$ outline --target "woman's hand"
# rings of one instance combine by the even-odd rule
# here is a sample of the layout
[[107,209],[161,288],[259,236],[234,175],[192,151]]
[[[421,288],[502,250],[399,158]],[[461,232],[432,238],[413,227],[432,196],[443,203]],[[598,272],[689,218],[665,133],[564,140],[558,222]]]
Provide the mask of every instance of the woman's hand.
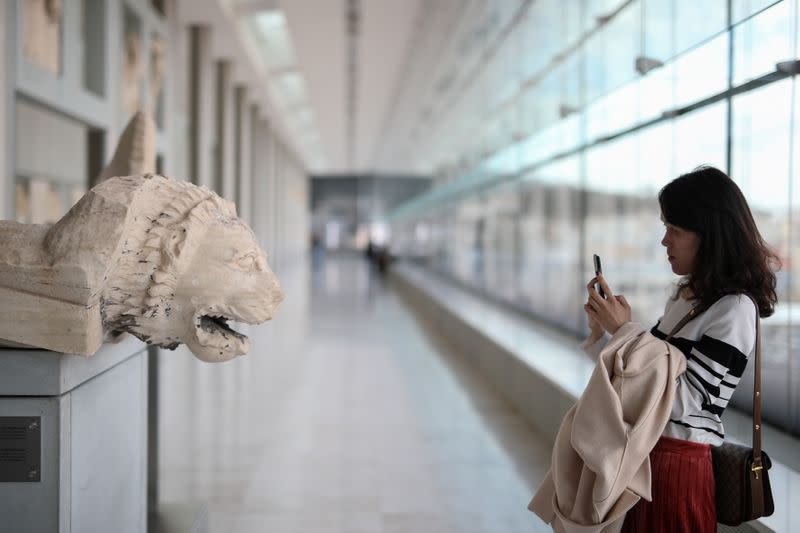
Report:
[[601,325],[588,311],[588,303],[584,307],[587,311],[588,324],[590,329],[589,343],[592,343],[600,339],[603,335],[605,330]]
[[[614,295],[601,274],[599,274],[589,282],[587,286],[589,297],[584,307],[589,318],[589,323],[592,330],[593,338],[595,334],[595,326],[591,325],[593,321],[606,331],[613,335],[624,324],[631,321],[632,314],[630,306],[623,296]],[[605,294],[606,298],[601,297],[594,287],[595,283],[599,283]]]

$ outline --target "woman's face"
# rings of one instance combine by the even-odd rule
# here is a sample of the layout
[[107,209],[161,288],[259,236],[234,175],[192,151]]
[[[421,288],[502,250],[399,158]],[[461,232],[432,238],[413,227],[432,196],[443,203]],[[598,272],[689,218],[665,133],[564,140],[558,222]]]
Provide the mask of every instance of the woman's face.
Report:
[[660,243],[667,248],[668,259],[673,272],[678,275],[686,275],[692,272],[695,259],[700,243],[700,236],[696,233],[667,223],[662,215],[661,219],[666,228],[664,237]]

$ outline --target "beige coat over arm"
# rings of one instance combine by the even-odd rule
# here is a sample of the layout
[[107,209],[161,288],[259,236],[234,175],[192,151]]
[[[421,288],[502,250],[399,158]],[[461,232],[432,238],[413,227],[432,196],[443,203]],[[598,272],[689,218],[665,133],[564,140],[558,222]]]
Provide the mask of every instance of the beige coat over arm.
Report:
[[566,414],[556,438],[550,470],[529,505],[529,509],[551,525],[556,532],[613,532],[620,531],[626,512],[643,497],[650,501],[651,475],[649,454],[661,435],[670,415],[676,387],[676,378],[687,369],[685,357],[678,349],[646,332],[638,324],[628,323],[615,334],[601,353],[594,371],[580,399]]

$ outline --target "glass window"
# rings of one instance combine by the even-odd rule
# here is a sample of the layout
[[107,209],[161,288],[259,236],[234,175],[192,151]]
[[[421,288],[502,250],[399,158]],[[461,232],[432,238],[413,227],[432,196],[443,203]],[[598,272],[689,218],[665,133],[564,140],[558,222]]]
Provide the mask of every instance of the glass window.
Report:
[[627,83],[591,105],[587,109],[587,135],[590,140],[595,139],[614,133],[619,132],[634,125],[637,121],[637,100],[639,88],[638,83]]
[[615,291],[619,292],[626,282],[636,278],[626,268],[632,268],[625,244],[626,234],[630,232],[631,220],[625,216],[625,195],[635,188],[637,165],[636,145],[633,138],[627,137],[615,141],[595,146],[586,153],[586,241],[586,247],[582,254],[584,260],[581,264],[582,280],[588,281],[593,275],[590,259],[595,252],[603,259],[604,274]]
[[725,29],[727,24],[727,2],[718,0],[674,0],[674,20],[676,47],[676,53],[680,54],[717,34]]
[[623,207],[630,221],[626,227],[628,234],[634,237],[624,243],[625,252],[630,259],[629,266],[622,281],[626,296],[642,324],[654,324],[663,312],[665,302],[670,293],[673,277],[660,241],[664,235],[657,198],[659,190],[677,175],[675,168],[675,124],[671,121],[660,123],[636,133],[634,141],[637,155],[637,177],[632,194],[626,197]]
[[581,2],[567,2],[553,1],[552,3],[558,15],[551,23],[558,25],[559,36],[557,40],[559,44],[558,53],[569,47],[576,44],[588,28],[593,26],[595,21],[590,13],[587,20],[581,17],[584,7]]
[[773,6],[734,28],[734,65],[733,69],[734,85],[738,85],[749,80],[774,71],[777,62],[794,58],[794,34],[791,24],[787,24],[792,14],[792,6],[790,2],[783,1]]
[[660,123],[637,132],[635,139],[638,165],[638,174],[640,178],[636,188],[643,196],[655,198],[658,191],[670,180],[676,176],[675,162],[673,145],[674,141],[673,130],[674,126],[671,121]]
[[636,2],[626,7],[596,34],[585,43],[584,50],[586,69],[586,87],[587,101],[592,102],[636,77],[635,60],[639,54],[641,27],[640,4]]
[[561,7],[558,2],[542,1],[532,3],[524,22],[525,44],[522,59],[522,70],[524,78],[527,79],[537,74],[547,66],[551,60],[564,46],[563,40],[564,36],[561,30]]
[[732,176],[746,194],[749,203],[754,212],[779,212],[783,218],[787,207],[788,175],[790,158],[791,120],[792,79],[787,79],[733,98],[733,117]]
[[563,65],[553,70],[537,85],[529,89],[530,93],[527,104],[526,117],[532,120],[533,124],[529,127],[529,131],[535,132],[557,121],[560,117],[560,113],[561,107],[564,102],[563,97],[563,76],[562,71]]
[[675,171],[679,174],[689,171],[702,164],[711,165],[726,170],[726,105],[723,100],[710,106],[696,110],[675,120],[674,134],[675,152]]
[[578,241],[581,223],[580,216],[580,188],[569,185],[579,180],[579,157],[572,157],[542,168],[526,176],[520,185],[521,201],[518,225],[519,237],[519,284],[517,294],[518,302],[546,320],[577,329],[579,325],[582,293],[575,285],[578,274]]
[[661,116],[663,112],[675,108],[675,67],[671,62],[664,66],[651,71],[637,82],[638,92],[638,115],[641,122]]
[[505,102],[515,94],[518,89],[520,82],[518,71],[518,57],[520,51],[517,36],[520,30],[517,26],[502,43],[499,49],[491,60],[490,68],[491,72],[487,77],[492,80],[494,87],[490,95],[491,106],[494,107],[498,106]]
[[[732,14],[732,23],[734,24],[769,6],[780,2],[782,0],[731,0]],[[785,0],[784,3],[788,3]]]
[[579,156],[571,156],[556,160],[540,168],[536,172],[537,179],[545,183],[560,185],[566,185],[578,187],[581,181],[581,173],[579,165]]
[[[407,230],[425,257],[437,257],[435,264],[453,277],[529,310],[531,314],[582,334],[587,330],[583,310],[585,284],[592,275],[591,254],[600,253],[609,283],[631,303],[635,320],[652,326],[660,316],[676,280],[666,260],[657,197],[660,188],[676,177],[705,163],[729,171],[746,195],[762,234],[781,256],[783,269],[778,275],[779,304],[774,316],[764,321],[765,347],[771,359],[764,365],[764,382],[773,392],[764,405],[767,420],[800,433],[800,326],[796,309],[800,294],[800,77],[786,78],[738,95],[731,100],[702,105],[672,119],[664,112],[700,103],[727,90],[730,64],[736,86],[774,70],[775,63],[798,55],[797,0],[777,2],[766,0],[639,0],[629,3],[604,27],[598,19],[622,4],[613,0],[566,2],[543,0],[531,3],[527,15],[493,67],[479,74],[491,78],[479,80],[450,113],[456,137],[443,136],[428,148],[431,155],[445,150],[457,177],[442,187],[413,220],[416,225]],[[519,77],[532,84],[509,105],[486,119],[491,98],[508,95]],[[645,75],[637,74],[634,61],[640,56],[665,62]],[[733,398],[733,404],[749,410],[749,376]],[[521,173],[520,179],[476,192],[490,178]],[[601,27],[577,52],[571,48],[588,31]],[[735,27],[727,29],[729,4]]]
[[[784,265],[790,265],[789,219],[790,163],[792,79],[787,79],[736,97],[733,102],[733,124],[732,177],[737,181],[749,203],[760,232],[767,242],[780,256]],[[762,365],[763,386],[774,393],[766,396],[763,403],[764,415],[774,420],[789,420],[790,403],[785,401],[791,387],[789,357],[791,347],[787,308],[793,298],[789,291],[791,272],[784,270],[778,274],[779,303],[775,315],[762,321],[763,349],[770,356],[764,358]],[[749,411],[753,397],[736,391],[733,403]],[[752,374],[748,372],[749,376],[742,381],[751,382]]]
[[519,188],[518,183],[507,183],[487,191],[485,265],[486,287],[492,294],[507,300],[513,300],[516,296],[517,287],[516,264],[516,252],[519,240],[517,223],[520,203]]
[[726,33],[715,38],[711,41],[679,57],[674,63],[676,87],[676,105],[680,107],[699,101],[709,96],[726,90],[728,85],[728,45],[729,37]]
[[565,152],[579,145],[581,141],[580,129],[581,115],[575,114],[535,134],[520,142],[518,153],[520,167],[522,168],[541,163],[560,153]]
[[581,54],[575,53],[568,57],[562,64],[559,69],[561,86],[560,90],[559,111],[559,117],[562,118],[578,110],[583,105],[584,101],[581,97],[581,82],[583,66],[583,58]]
[[490,176],[497,177],[515,173],[519,170],[518,145],[514,144],[506,147],[490,158],[486,163],[485,167]]
[[675,20],[675,3],[671,1],[657,0],[641,0],[642,4],[643,33],[642,37],[643,45],[643,53],[646,57],[661,61],[665,63],[675,55],[675,32],[674,28]]
[[482,198],[473,196],[460,203],[457,209],[454,237],[453,259],[454,263],[453,274],[459,279],[482,287],[484,283],[484,255],[485,233],[484,202]]

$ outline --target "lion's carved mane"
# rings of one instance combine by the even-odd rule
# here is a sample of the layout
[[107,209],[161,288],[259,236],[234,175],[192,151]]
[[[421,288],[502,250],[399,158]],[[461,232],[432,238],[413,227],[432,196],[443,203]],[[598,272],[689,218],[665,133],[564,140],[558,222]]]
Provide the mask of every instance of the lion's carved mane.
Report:
[[[152,344],[173,348],[184,341],[203,360],[226,360],[250,348],[246,338],[227,327],[226,319],[254,323],[270,319],[283,294],[251,230],[237,217],[234,205],[208,189],[154,174],[109,178],[91,190],[59,221],[50,228],[0,221],[0,291],[11,292],[14,305],[32,307],[37,304],[24,294],[53,300],[52,314],[59,305],[85,308],[89,322],[100,320],[101,326],[91,325],[78,335],[46,335],[46,328],[37,325],[29,332],[3,326],[6,311],[0,303],[0,337],[15,343],[84,354],[94,353],[100,342],[92,332],[99,329],[109,338],[127,331]],[[235,258],[242,255],[253,260],[236,263]],[[41,319],[50,318],[45,304]],[[207,287],[218,282],[222,287]]]

